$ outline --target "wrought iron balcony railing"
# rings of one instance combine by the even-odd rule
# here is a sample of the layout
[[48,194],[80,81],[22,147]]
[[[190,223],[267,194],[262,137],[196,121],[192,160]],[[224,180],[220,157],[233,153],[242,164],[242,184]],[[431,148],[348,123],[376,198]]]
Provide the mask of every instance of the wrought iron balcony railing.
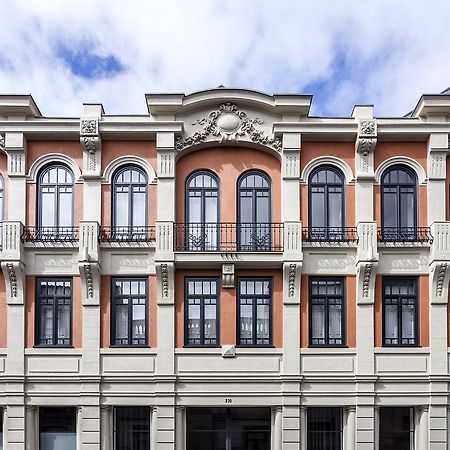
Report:
[[177,223],[174,230],[175,246],[175,251],[200,252],[279,252],[283,251],[283,224],[276,223]]
[[429,227],[382,227],[377,229],[377,237],[379,242],[404,243],[410,242],[427,243],[431,244],[434,240]]
[[353,227],[309,227],[307,228],[303,228],[302,233],[302,237],[303,241],[308,242],[324,242],[328,243],[333,242],[357,242],[358,240],[357,228]]
[[24,227],[21,237],[22,242],[56,242],[73,242],[78,241],[79,237],[79,227],[53,227],[41,226],[39,227]]
[[99,234],[99,242],[151,242],[156,240],[156,226],[117,226],[115,227],[101,227]]

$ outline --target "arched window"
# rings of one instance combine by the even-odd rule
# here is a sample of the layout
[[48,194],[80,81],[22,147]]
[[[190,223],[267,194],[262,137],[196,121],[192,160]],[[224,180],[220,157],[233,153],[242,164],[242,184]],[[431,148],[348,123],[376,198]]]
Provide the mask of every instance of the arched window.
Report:
[[392,166],[383,173],[381,179],[382,239],[386,241],[403,241],[416,240],[417,234],[417,177],[413,170],[405,166]]
[[62,164],[53,164],[42,169],[39,175],[38,182],[38,221],[39,233],[42,239],[68,239],[72,237],[73,231],[73,197],[74,177],[72,171],[66,166]]
[[344,175],[340,170],[332,166],[320,166],[313,171],[309,178],[309,236],[310,240],[342,240],[344,236],[345,217],[344,194]]
[[147,209],[148,201],[148,180],[145,171],[136,166],[128,166],[118,169],[113,178],[113,188],[112,221],[113,231],[112,235],[114,240],[146,240],[147,236],[147,221],[148,213]]
[[186,221],[188,229],[186,235],[185,247],[189,250],[212,251],[217,250],[218,243],[219,197],[219,183],[217,177],[212,173],[205,171],[197,171],[189,176],[186,182]]
[[253,251],[270,250],[272,241],[271,232],[271,180],[264,172],[253,170],[245,173],[238,179],[238,247],[240,251]]

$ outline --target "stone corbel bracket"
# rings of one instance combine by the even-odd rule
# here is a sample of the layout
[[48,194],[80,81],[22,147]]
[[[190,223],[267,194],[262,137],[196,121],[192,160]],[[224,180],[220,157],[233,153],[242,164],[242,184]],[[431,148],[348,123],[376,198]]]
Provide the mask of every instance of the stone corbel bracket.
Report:
[[99,263],[95,262],[83,261],[79,261],[79,267],[80,275],[82,286],[83,293],[82,300],[82,304],[88,306],[95,306],[100,304],[100,267]]
[[363,119],[358,124],[358,133],[355,144],[357,176],[362,177],[374,177],[373,155],[377,142],[377,124],[375,120],[371,119]]
[[430,303],[446,304],[448,301],[449,288],[450,270],[450,263],[443,261],[432,262],[431,269],[430,298]]
[[2,262],[1,265],[6,285],[7,301],[8,304],[24,304],[25,271],[24,264],[19,261],[9,261],[5,262]]
[[285,262],[283,265],[283,277],[284,293],[283,297],[284,299],[284,303],[300,303],[301,274],[302,270],[302,262]]
[[100,176],[101,156],[101,146],[102,144],[99,132],[99,122],[97,118],[82,118],[80,121],[80,140],[83,150],[83,176]]
[[235,286],[235,265],[233,264],[223,264],[222,267],[222,287],[225,288],[234,288]]
[[375,288],[376,271],[378,262],[374,260],[375,261],[362,261],[358,262],[357,267],[357,304],[373,304],[375,298],[374,294]]

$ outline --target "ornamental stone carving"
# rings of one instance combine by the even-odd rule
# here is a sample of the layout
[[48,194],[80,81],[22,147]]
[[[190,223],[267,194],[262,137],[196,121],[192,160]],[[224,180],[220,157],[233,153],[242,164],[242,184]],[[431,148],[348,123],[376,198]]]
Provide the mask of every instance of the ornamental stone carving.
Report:
[[370,286],[370,282],[372,274],[373,264],[370,263],[365,265],[363,279],[363,297],[367,298],[368,296],[369,298]]
[[80,125],[80,134],[83,135],[97,135],[98,133],[98,120],[96,119],[82,119]]
[[372,170],[370,170],[372,162],[371,153],[372,155],[377,143],[377,126],[375,121],[371,120],[364,120],[360,122],[359,121],[358,134],[355,144],[355,149],[357,154],[358,168],[358,173],[366,175]]
[[196,121],[191,125],[202,125],[203,131],[197,131],[184,139],[178,138],[175,144],[176,151],[180,151],[190,146],[202,143],[206,141],[208,137],[218,137],[220,142],[227,141],[235,142],[240,138],[246,137],[253,142],[270,147],[277,151],[281,151],[282,143],[280,138],[272,137],[268,136],[264,131],[258,129],[258,125],[263,125],[265,122],[258,118],[250,119],[244,111],[240,111],[236,105],[229,102],[221,105],[217,110],[213,111],[206,117]]
[[436,290],[436,296],[438,297],[442,297],[443,292],[444,288],[444,284],[447,267],[447,263],[441,263],[439,267],[439,271],[437,275]]
[[0,149],[1,151],[5,151],[5,139],[4,135],[1,135],[0,133]]
[[234,288],[235,286],[235,275],[234,277],[235,269],[234,264],[223,264],[222,267],[222,282],[223,288]]
[[89,298],[93,298],[94,296],[94,287],[93,276],[90,264],[84,264],[84,269],[86,284],[87,297]]
[[289,267],[289,284],[288,282],[289,297],[294,297],[295,293],[295,285],[296,273],[297,265],[295,264],[290,264]]
[[168,268],[168,264],[164,263],[165,264],[161,264],[161,282],[162,296],[163,298],[167,298],[169,294],[169,281]]
[[15,271],[14,264],[12,263],[7,263],[8,274],[9,276],[10,281],[11,297],[17,297],[18,289],[17,279]]
[[376,130],[374,121],[361,121],[360,126],[360,134],[363,135],[375,135],[375,130]]

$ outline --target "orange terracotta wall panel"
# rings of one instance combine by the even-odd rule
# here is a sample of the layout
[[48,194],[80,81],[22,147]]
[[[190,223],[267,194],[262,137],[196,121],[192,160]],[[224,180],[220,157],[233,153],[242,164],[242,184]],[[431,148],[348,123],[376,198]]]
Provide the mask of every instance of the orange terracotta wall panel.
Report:
[[[419,312],[419,343],[421,347],[429,347],[429,305],[428,282],[428,276],[418,276]],[[383,343],[383,317],[382,298],[383,294],[382,287],[382,276],[376,276],[375,289],[374,321],[375,323],[375,347],[382,347]]]
[[272,313],[273,341],[274,347],[281,348],[283,344],[282,333],[283,322],[282,320],[283,312],[282,275],[280,271],[262,270],[255,271],[251,270],[239,270],[235,272],[236,288],[232,289],[228,288],[222,288],[221,273],[219,270],[199,270],[181,271],[176,272],[175,287],[175,344],[178,349],[184,347],[184,300],[185,277],[212,277],[218,279],[219,291],[220,325],[220,345],[233,345],[237,343],[236,329],[237,311],[237,283],[239,277],[272,277],[273,281],[273,302]]
[[196,170],[207,169],[215,173],[220,180],[220,222],[237,222],[237,195],[236,188],[238,179],[241,174],[250,169],[258,169],[267,173],[272,181],[272,222],[279,222],[281,218],[281,190],[280,163],[278,159],[271,155],[262,151],[248,148],[230,147],[214,147],[193,152],[184,156],[177,162],[176,177],[176,222],[185,222],[185,183],[189,174]]
[[[344,277],[345,287],[345,306],[346,336],[346,346],[350,348],[356,347],[356,277],[352,276]],[[301,302],[300,309],[300,324],[301,328],[300,333],[300,346],[303,348],[309,348],[309,280],[310,276],[302,275],[301,282],[301,287],[300,298]]]
[[[101,348],[109,348],[111,344],[111,291],[112,276],[101,276],[101,293],[100,297],[101,319],[101,342],[100,344]],[[148,279],[148,295],[149,305],[148,310],[149,336],[149,347],[156,348],[157,346],[157,315],[156,292],[156,277],[151,275]]]
[[7,320],[7,310],[6,293],[6,289],[5,280],[2,273],[0,275],[0,348],[4,348],[7,347],[7,329],[8,325]]
[[[26,280],[25,316],[25,348],[32,348],[35,344],[35,324],[36,304],[35,300],[36,292],[36,277],[27,275]],[[81,281],[80,277],[72,277],[72,344],[74,348],[82,348],[82,311],[81,288]]]
[[[120,157],[128,155],[137,156],[143,159],[154,168],[156,173],[157,154],[156,149],[156,145],[154,141],[103,141],[102,146],[102,173],[111,162]],[[112,226],[112,191],[110,185],[102,185],[102,197],[101,218],[103,226]],[[151,225],[155,223],[157,210],[157,185],[148,185],[148,224]]]

